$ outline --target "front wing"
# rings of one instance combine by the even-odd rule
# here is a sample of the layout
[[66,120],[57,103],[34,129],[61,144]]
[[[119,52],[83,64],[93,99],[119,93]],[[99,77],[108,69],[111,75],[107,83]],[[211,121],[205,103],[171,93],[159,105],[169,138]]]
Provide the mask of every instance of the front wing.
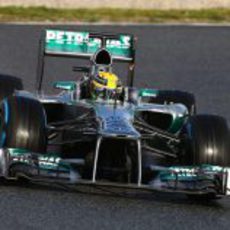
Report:
[[230,168],[210,165],[190,166],[173,166],[169,167],[153,166],[151,168],[155,176],[146,183],[139,182],[135,183],[122,183],[97,181],[95,175],[92,175],[92,179],[90,180],[83,179],[81,175],[81,169],[84,165],[84,160],[80,159],[63,159],[59,154],[53,153],[40,154],[31,152],[21,149],[0,149],[0,177],[11,180],[11,179],[16,180],[21,177],[26,178],[34,182],[43,182],[64,184],[72,186],[75,185],[83,185],[104,186],[130,188],[167,192],[190,194],[196,194],[200,195],[213,193],[217,195],[230,195]]

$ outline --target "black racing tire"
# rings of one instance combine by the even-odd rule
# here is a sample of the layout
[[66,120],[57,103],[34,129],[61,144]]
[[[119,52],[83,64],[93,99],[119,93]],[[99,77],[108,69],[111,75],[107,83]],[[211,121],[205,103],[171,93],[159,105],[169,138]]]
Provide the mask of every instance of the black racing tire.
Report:
[[23,85],[21,79],[15,77],[3,75],[0,75],[0,101],[1,101],[5,98],[13,94],[15,90],[23,90]]
[[176,90],[160,90],[157,95],[157,96],[153,98],[152,97],[150,102],[152,103],[163,104],[180,103],[186,106],[188,110],[190,115],[192,115],[196,114],[196,103],[195,96],[192,94],[187,92]]
[[185,132],[187,137],[186,146],[187,152],[185,155],[185,162],[190,165],[211,164],[225,167],[226,166],[230,167],[229,136],[229,130],[228,125],[225,119],[219,116],[211,115],[197,115],[190,118],[185,128]]
[[[191,117],[186,125],[186,130],[185,132],[187,137],[186,140],[186,151],[184,161],[185,165],[196,165],[207,164],[228,167],[230,166],[229,129],[227,123],[225,119],[219,116],[211,115],[196,115],[198,116]],[[200,194],[187,195],[189,199],[197,201],[206,201],[213,200],[218,198],[214,190],[212,193],[199,195]]]
[[45,113],[42,104],[38,101],[34,99],[17,96],[11,96],[1,102],[0,133],[0,139],[2,147],[13,148],[20,148],[35,152],[44,153],[47,147],[46,121]]

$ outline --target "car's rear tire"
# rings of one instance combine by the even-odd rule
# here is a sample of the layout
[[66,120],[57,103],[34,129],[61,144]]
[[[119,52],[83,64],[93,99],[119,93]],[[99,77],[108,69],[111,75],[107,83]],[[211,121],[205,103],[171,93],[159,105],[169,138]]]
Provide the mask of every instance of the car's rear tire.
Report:
[[[196,115],[198,116],[191,117],[188,122],[185,129],[186,141],[185,147],[184,164],[189,165],[195,165],[208,164],[218,166],[229,167],[230,165],[229,131],[227,123],[225,119],[221,117],[212,115]],[[202,200],[212,200],[217,198],[214,190],[213,193],[206,194],[200,195],[188,195],[189,199]]]
[[21,79],[14,77],[10,76],[0,75],[0,101],[1,101],[5,98],[13,94],[15,90],[21,90],[23,89],[23,85]]
[[184,105],[185,105],[188,110],[190,115],[194,115],[196,112],[196,103],[194,95],[190,93],[182,91],[174,90],[160,90],[157,95],[156,97],[151,98],[151,103],[163,104],[180,103]]
[[14,148],[20,148],[29,150],[35,152],[40,152],[42,153],[46,151],[47,144],[46,125],[46,120],[44,110],[42,104],[38,101],[34,99],[17,96],[11,96],[3,100],[0,107],[1,111],[0,124],[0,142],[3,147]]

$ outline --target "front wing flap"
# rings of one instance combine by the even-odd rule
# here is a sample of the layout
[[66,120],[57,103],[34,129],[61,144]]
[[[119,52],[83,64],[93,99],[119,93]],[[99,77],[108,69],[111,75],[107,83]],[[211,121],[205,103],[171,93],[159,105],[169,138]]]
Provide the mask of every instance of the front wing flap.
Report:
[[71,185],[79,184],[88,185],[97,185],[114,187],[135,188],[145,189],[155,191],[172,192],[176,193],[195,194],[203,194],[214,193],[218,195],[230,195],[230,168],[209,165],[193,166],[178,166],[168,167],[152,166],[151,170],[158,173],[147,183],[128,184],[122,183],[122,184],[113,182],[113,183],[94,180],[86,180],[82,178],[82,169],[84,166],[84,160],[80,159],[65,159],[61,158],[60,154],[53,153],[41,154],[29,152],[21,149],[0,149],[0,176],[7,179],[16,179],[19,177],[25,177],[33,181],[56,183],[63,183]]

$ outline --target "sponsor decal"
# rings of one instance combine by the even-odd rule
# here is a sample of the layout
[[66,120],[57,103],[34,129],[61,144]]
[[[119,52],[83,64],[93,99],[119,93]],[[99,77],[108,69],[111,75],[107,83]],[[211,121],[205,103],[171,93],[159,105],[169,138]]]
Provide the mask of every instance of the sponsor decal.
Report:
[[179,180],[201,179],[203,178],[210,179],[214,179],[215,175],[219,173],[223,173],[223,167],[217,166],[207,165],[203,165],[199,167],[176,167],[172,167],[168,169],[170,170],[161,173],[161,178],[164,180],[176,180],[176,178]]
[[60,44],[77,44],[85,42],[88,42],[89,38],[88,34],[87,33],[69,32],[61,31],[57,31],[47,30],[46,35],[46,42],[49,43],[53,41]]
[[197,176],[198,170],[197,168],[173,168],[171,172],[173,173],[171,174],[173,174],[177,173],[178,175],[183,176],[192,177]]
[[[97,38],[89,38],[89,33],[85,32],[77,32],[61,31],[47,30],[46,35],[46,42],[49,43],[63,44],[76,45],[80,44],[87,43],[87,46],[94,46],[99,47],[101,43],[101,40]],[[130,48],[131,46],[131,36],[121,35],[119,40],[109,39],[107,40],[106,47],[109,48],[115,48],[117,47],[122,49],[123,48]]]
[[57,167],[59,164],[61,160],[61,158],[59,157],[47,156],[43,156],[39,158],[39,166],[44,167]]

